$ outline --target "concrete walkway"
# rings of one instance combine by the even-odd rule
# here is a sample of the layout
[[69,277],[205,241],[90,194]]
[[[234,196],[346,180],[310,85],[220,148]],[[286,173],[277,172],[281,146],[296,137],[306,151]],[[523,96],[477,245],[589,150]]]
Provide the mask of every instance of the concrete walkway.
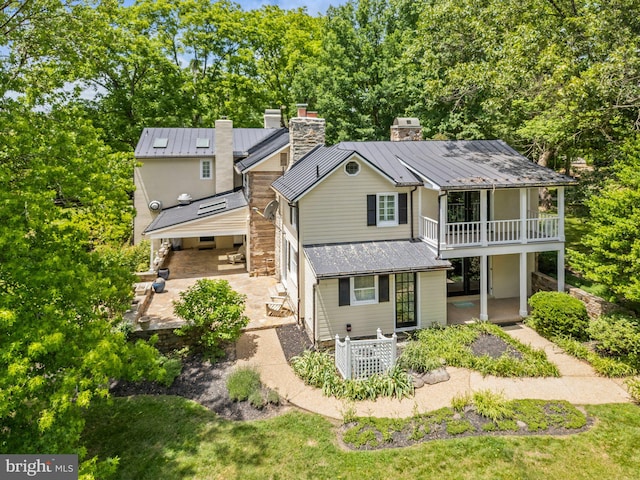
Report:
[[622,384],[622,380],[613,380],[597,376],[591,367],[583,362],[563,353],[559,348],[526,326],[518,325],[505,329],[510,335],[524,343],[545,350],[549,360],[557,365],[561,373],[561,378],[527,378],[512,379],[489,376],[485,377],[474,371],[451,367],[446,367],[451,377],[449,381],[433,385],[428,385],[416,390],[415,397],[401,400],[382,398],[375,401],[351,402],[324,396],[320,390],[307,386],[295,375],[285,359],[275,329],[246,332],[241,338],[237,346],[238,364],[255,366],[259,371],[264,384],[276,390],[290,403],[302,409],[337,419],[342,419],[345,411],[355,409],[358,416],[389,417],[393,418],[406,417],[451,405],[452,398],[463,393],[481,390],[490,390],[503,393],[508,399],[521,399],[526,398],[550,400],[566,400],[574,404],[626,403],[631,399]]

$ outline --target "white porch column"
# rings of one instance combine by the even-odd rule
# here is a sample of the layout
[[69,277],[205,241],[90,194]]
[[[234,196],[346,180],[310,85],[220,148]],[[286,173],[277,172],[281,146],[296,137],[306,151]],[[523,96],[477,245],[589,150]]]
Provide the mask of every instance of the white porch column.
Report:
[[520,235],[521,243],[527,243],[528,238],[527,225],[527,195],[528,191],[526,188],[522,188],[518,191],[520,191]]
[[149,271],[153,271],[154,269],[153,260],[154,262],[154,240],[152,239],[150,239],[150,252],[149,267]]
[[520,298],[519,315],[523,318],[528,316],[527,299],[527,253],[522,251],[519,255],[520,255],[519,277],[520,287]]
[[488,286],[488,274],[487,255],[482,255],[480,258],[480,309],[479,318],[481,321],[485,321],[489,319],[488,314],[488,292],[487,294]]
[[564,247],[557,251],[557,288],[558,292],[564,292],[565,286],[565,276],[564,253]]
[[480,240],[482,246],[488,246],[487,239],[487,190],[480,190],[480,210],[481,232]]
[[440,196],[440,210],[439,215],[440,247],[442,248],[446,245],[447,241],[446,236],[447,212],[447,196],[445,191],[445,195]]
[[558,221],[558,234],[559,240],[563,242],[565,241],[564,218],[565,203],[564,190],[564,186],[558,186],[557,189],[557,199]]

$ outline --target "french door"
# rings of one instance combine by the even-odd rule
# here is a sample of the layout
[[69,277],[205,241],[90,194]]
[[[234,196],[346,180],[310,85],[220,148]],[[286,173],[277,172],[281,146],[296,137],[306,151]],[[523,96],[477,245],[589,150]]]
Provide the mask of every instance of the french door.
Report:
[[416,273],[401,273],[395,275],[395,297],[396,319],[396,329],[408,328],[417,326],[417,314]]
[[480,257],[467,257],[463,258],[458,258],[450,259],[453,269],[447,272],[447,296],[453,296],[472,295],[480,293]]

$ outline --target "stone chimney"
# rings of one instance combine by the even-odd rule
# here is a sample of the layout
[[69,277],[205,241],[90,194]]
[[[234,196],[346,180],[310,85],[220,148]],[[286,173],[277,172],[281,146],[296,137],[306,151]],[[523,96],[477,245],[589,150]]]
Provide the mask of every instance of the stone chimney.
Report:
[[422,140],[422,129],[418,118],[398,117],[394,119],[393,124],[390,129],[390,141],[418,141]]
[[225,117],[215,122],[215,166],[214,170],[215,176],[215,194],[233,190],[234,186],[233,142],[233,122]]
[[291,162],[294,163],[299,160],[316,146],[325,144],[325,120],[317,117],[317,112],[307,112],[307,104],[297,104],[298,109],[297,116],[290,119],[289,124],[290,145],[291,153]]
[[266,109],[264,115],[264,128],[280,128],[282,125],[282,117],[280,109]]

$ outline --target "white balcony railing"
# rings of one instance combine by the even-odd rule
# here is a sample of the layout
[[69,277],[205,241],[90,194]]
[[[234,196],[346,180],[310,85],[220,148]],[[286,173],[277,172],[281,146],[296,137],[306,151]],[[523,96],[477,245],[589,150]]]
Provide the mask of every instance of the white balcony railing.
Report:
[[523,221],[517,219],[468,222],[446,223],[442,231],[439,231],[440,226],[436,220],[426,217],[421,217],[420,230],[421,239],[437,247],[439,240],[442,248],[498,245],[559,240],[559,216],[544,214],[539,214],[535,217],[531,215]]

